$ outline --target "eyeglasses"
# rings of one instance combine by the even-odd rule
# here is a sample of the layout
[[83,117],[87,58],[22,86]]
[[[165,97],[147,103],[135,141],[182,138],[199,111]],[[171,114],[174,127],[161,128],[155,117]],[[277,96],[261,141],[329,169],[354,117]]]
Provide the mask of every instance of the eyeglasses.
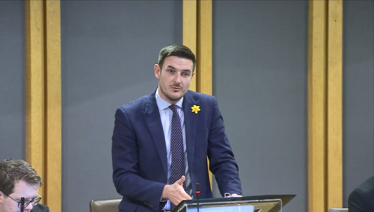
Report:
[[[35,197],[29,201],[26,202],[25,200],[24,207],[24,208],[29,207],[27,206],[31,203],[34,206],[38,204],[41,200],[43,198],[38,194],[39,195]],[[21,202],[20,200],[16,200],[11,197],[0,191],[2,193],[6,196],[13,200],[14,201],[18,203],[18,208],[21,208]]]

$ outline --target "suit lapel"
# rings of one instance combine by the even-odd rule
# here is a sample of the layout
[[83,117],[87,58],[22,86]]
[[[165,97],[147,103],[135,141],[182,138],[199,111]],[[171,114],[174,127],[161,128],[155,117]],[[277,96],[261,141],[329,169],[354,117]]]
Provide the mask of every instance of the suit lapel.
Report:
[[144,109],[143,113],[149,130],[154,142],[162,163],[165,173],[167,173],[167,156],[165,140],[162,125],[160,118],[160,114],[157,105],[155,97],[155,93],[151,94],[146,103]]
[[190,172],[191,173],[193,162],[194,154],[194,150],[196,139],[196,135],[199,115],[194,113],[192,113],[192,111],[191,107],[194,105],[198,105],[198,100],[196,101],[191,95],[189,90],[184,97],[183,106],[184,115],[185,119],[185,124],[186,140],[187,150],[188,164]]

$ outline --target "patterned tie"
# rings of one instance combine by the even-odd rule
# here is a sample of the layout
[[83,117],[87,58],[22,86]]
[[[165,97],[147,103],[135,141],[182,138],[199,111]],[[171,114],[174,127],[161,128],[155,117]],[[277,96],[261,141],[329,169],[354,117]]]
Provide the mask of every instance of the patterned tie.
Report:
[[[171,168],[170,166],[171,172],[170,179],[169,181],[171,185],[181,178],[182,175],[185,175],[185,160],[184,156],[183,139],[180,118],[177,111],[177,106],[175,105],[171,105],[169,106],[173,113],[171,124],[171,146],[170,148],[172,161],[171,159]],[[185,185],[182,186],[185,188]],[[174,208],[173,205],[172,208]]]

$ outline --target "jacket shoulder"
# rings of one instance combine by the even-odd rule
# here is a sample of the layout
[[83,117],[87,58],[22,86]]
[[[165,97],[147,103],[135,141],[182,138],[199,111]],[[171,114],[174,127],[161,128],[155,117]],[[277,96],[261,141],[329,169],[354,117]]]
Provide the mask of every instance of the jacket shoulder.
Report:
[[49,210],[48,206],[40,204],[39,204],[35,206],[34,206],[32,210],[30,211],[33,212],[49,212]]

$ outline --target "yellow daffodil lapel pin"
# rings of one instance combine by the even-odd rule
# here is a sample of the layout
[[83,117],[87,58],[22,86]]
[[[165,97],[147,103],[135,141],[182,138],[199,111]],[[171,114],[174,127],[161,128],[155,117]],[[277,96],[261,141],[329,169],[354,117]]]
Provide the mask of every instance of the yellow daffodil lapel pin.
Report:
[[200,110],[200,106],[197,105],[193,105],[191,108],[193,113],[197,114]]

